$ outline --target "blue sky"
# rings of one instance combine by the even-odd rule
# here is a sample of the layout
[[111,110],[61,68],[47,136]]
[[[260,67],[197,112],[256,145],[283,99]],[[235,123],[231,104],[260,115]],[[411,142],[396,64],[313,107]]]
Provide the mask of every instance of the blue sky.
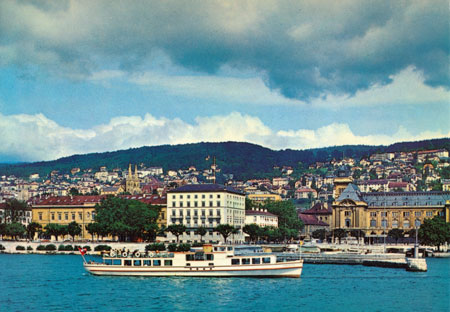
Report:
[[25,161],[48,160],[77,153],[97,152],[149,145],[174,144],[207,141],[247,141],[277,149],[292,148],[297,149],[346,144],[388,144],[399,141],[416,140],[450,136],[449,47],[449,15],[447,1],[426,2],[350,1],[211,1],[207,2],[159,1],[110,2],[106,1],[5,1],[0,3],[0,161]]

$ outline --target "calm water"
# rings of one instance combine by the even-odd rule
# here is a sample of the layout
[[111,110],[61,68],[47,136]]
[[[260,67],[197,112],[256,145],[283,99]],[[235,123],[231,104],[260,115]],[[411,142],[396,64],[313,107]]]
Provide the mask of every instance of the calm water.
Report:
[[424,273],[407,272],[401,269],[385,269],[359,266],[335,265],[305,265],[301,279],[199,278],[154,278],[98,277],[87,274],[82,267],[81,256],[5,255],[0,255],[0,311],[151,311],[155,310],[174,311],[343,311],[450,311],[450,259],[428,259],[428,272]]

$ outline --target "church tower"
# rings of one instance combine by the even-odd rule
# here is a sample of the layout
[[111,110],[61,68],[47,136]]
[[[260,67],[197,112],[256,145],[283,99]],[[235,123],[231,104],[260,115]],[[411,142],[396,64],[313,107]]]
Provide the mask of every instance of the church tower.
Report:
[[126,192],[127,192],[134,195],[134,194],[138,194],[142,193],[140,186],[140,181],[138,177],[138,174],[137,165],[135,165],[135,171],[133,176],[131,164],[129,164],[128,175],[126,179]]

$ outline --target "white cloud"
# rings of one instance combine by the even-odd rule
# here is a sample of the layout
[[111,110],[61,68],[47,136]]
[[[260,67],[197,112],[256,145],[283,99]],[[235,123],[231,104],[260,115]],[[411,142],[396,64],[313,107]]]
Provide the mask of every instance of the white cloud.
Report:
[[353,96],[336,96],[330,94],[322,98],[314,100],[310,103],[314,106],[323,107],[332,107],[336,108],[343,107],[380,106],[378,105],[416,105],[450,103],[450,91],[442,87],[433,88],[424,83],[425,79],[422,72],[418,71],[414,67],[409,67],[397,74],[389,77],[393,82],[385,85],[376,84],[365,90],[359,91]]
[[235,112],[224,116],[197,117],[195,123],[188,123],[178,119],[156,118],[148,113],[144,117],[136,116],[127,116],[112,118],[108,124],[99,125],[87,130],[81,130],[64,127],[40,114],[34,115],[12,115],[8,116],[0,114],[0,156],[7,156],[24,161],[50,160],[69,155],[116,150],[133,147],[201,142],[244,141],[258,144],[276,149],[282,149],[287,148],[300,149],[349,144],[368,144],[372,145],[389,144],[400,141],[418,140],[443,137],[450,137],[450,132],[425,132],[417,134],[412,134],[402,127],[398,128],[397,132],[390,135],[380,135],[376,134],[363,136],[354,133],[347,124],[334,123],[317,129],[295,129],[284,131],[275,131],[264,124],[259,118]]

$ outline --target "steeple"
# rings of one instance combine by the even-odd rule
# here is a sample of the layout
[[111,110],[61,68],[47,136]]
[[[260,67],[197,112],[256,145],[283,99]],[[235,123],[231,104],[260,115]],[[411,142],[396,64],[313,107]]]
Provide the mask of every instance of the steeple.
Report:
[[132,173],[131,164],[130,162],[129,167],[128,178],[131,178],[132,177]]
[[138,177],[138,173],[137,166],[135,163],[135,177],[137,180]]

